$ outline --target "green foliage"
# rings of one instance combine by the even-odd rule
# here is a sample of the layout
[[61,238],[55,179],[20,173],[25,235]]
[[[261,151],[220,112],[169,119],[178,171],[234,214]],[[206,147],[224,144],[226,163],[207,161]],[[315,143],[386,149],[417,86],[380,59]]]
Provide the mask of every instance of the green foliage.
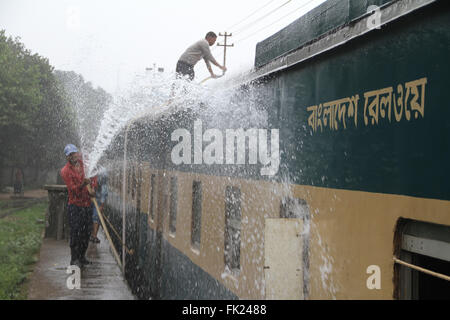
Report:
[[62,150],[67,143],[81,144],[79,132],[83,129],[82,136],[90,140],[94,140],[98,132],[99,125],[103,115],[111,99],[110,95],[100,88],[94,89],[89,82],[85,82],[81,76],[73,72],[57,71],[50,65],[48,59],[32,53],[16,38],[7,37],[4,30],[0,30],[0,146],[0,166],[29,167],[40,169],[51,169],[62,166],[65,160]]
[[6,37],[4,31],[0,31],[0,64],[3,66],[0,70],[0,126],[18,126],[29,129],[31,124],[26,114],[33,112],[42,101],[42,97],[39,91],[39,74],[38,69],[39,57],[35,55],[32,56],[29,51],[25,50],[22,44],[15,40]]
[[0,220],[0,300],[26,299],[26,286],[24,286],[25,281],[30,274],[32,265],[37,261],[37,256],[42,240],[42,233],[44,228],[44,224],[38,224],[36,220],[45,218],[45,211],[47,204],[43,203],[16,213]]
[[52,67],[46,58],[33,54],[20,43],[18,38],[14,39],[6,36],[4,30],[0,30],[0,146],[0,165],[11,165],[21,167],[29,167],[50,168],[61,161],[60,157],[54,157],[57,149],[60,155],[64,142],[61,137],[77,138],[76,128],[74,124],[75,115],[61,87],[55,78]]

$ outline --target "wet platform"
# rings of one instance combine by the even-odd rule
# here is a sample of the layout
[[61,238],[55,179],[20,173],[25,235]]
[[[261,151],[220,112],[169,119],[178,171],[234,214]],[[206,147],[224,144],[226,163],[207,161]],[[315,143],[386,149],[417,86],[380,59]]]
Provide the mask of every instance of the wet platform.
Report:
[[70,249],[67,240],[56,240],[47,238],[43,240],[40,253],[39,261],[34,268],[30,281],[28,295],[28,300],[133,300],[135,299],[123,277],[120,269],[113,257],[107,239],[100,230],[98,236],[102,243],[96,244],[90,243],[86,256],[93,263],[86,266],[81,269],[81,284],[80,289],[69,289],[67,285],[67,280],[70,275],[66,273],[67,268],[70,260]]

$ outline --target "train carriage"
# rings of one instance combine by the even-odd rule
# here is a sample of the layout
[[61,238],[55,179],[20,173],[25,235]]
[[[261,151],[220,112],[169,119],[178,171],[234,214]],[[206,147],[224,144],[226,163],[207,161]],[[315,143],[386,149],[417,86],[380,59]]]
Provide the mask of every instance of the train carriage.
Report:
[[[231,90],[227,112],[211,113],[207,102],[197,102],[199,106],[136,119],[117,137],[104,161],[111,174],[107,216],[134,254],[122,250],[126,278],[140,298],[161,299],[450,299],[450,169],[450,118],[445,96],[450,72],[450,4],[445,1],[419,0],[377,1],[329,0],[257,46],[254,71],[242,78],[239,85]],[[200,140],[200,160],[196,162],[195,131],[200,129],[201,140],[210,128],[223,133],[221,145],[226,147],[226,130],[242,130],[247,136],[244,142],[245,158],[238,164],[227,163],[225,150],[220,161],[207,165],[203,152],[210,141]],[[264,164],[251,162],[251,138],[256,125],[267,134],[265,143],[279,142],[279,164],[274,175],[261,175]],[[172,134],[181,128],[192,135],[190,162],[174,163],[173,152],[179,142]],[[263,114],[256,122],[244,107],[251,95],[254,112]],[[244,112],[229,109],[241,106]],[[273,143],[266,151],[275,151]]]

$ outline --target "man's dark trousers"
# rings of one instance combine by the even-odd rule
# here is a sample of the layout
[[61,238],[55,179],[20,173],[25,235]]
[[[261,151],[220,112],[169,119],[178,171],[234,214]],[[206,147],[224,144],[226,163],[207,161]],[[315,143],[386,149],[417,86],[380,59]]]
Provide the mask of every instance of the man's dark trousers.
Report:
[[71,259],[71,265],[77,261],[84,260],[85,256],[89,243],[92,227],[92,207],[79,207],[70,203],[68,206],[68,217],[70,229],[70,237]]
[[182,77],[187,75],[189,80],[192,81],[195,77],[194,66],[180,60],[177,62],[176,69],[177,76]]

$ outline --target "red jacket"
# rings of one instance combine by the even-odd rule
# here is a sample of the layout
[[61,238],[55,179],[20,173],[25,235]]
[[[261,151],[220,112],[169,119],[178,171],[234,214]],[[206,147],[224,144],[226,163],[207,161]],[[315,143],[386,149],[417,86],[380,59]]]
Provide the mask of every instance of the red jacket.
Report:
[[[90,207],[91,203],[90,196],[87,189],[87,186],[82,186],[85,177],[83,161],[80,158],[79,162],[80,166],[80,173],[69,161],[61,170],[61,175],[63,179],[66,184],[68,191],[68,204],[72,204],[81,207]],[[95,176],[91,181],[91,185],[94,191],[96,189],[98,184]]]

